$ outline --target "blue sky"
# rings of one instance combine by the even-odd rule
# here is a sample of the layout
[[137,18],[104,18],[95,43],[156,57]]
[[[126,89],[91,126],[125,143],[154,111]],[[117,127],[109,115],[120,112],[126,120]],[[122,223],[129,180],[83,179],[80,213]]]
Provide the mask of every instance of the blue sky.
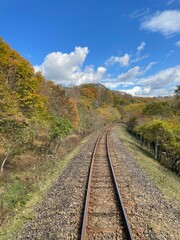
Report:
[[177,85],[180,84],[180,0],[75,0],[50,0],[0,0],[0,36],[24,57],[28,59],[34,67],[36,71],[41,71],[46,78],[54,81],[59,84],[67,86],[78,85],[84,83],[101,83],[111,89],[123,91],[138,96],[159,96],[172,95]]

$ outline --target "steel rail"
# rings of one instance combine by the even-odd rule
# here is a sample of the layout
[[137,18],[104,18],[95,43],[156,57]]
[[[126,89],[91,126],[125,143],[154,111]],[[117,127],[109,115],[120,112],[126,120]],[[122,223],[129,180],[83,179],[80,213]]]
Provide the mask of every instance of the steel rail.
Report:
[[106,145],[108,156],[108,158],[112,174],[113,175],[113,179],[116,191],[118,198],[118,199],[120,210],[122,213],[123,220],[126,231],[126,232],[128,239],[129,240],[133,240],[133,236],[132,233],[128,220],[125,208],[124,207],[124,206],[120,192],[118,186],[114,171],[111,158],[109,148],[109,138],[110,130],[107,131],[106,140]]
[[91,185],[92,173],[94,161],[99,141],[101,137],[104,133],[106,130],[102,132],[99,136],[97,140],[93,151],[93,155],[91,161],[90,171],[89,172],[88,183],[86,196],[85,207],[83,218],[83,221],[81,235],[81,240],[85,240],[86,234],[86,230],[88,215],[89,200],[90,196]]
[[90,169],[88,179],[88,183],[86,196],[84,213],[83,216],[83,220],[81,234],[81,240],[85,240],[86,238],[86,232],[88,217],[88,211],[90,195],[91,187],[92,172],[93,170],[94,161],[99,142],[103,134],[106,132],[106,145],[107,155],[109,162],[110,167],[116,191],[118,199],[119,207],[122,214],[124,226],[126,230],[127,239],[129,240],[133,240],[133,238],[129,223],[128,222],[127,216],[123,203],[118,187],[115,175],[113,168],[108,145],[109,145],[109,132],[110,132],[109,128],[106,128],[99,136],[97,140],[93,151],[93,155],[91,161]]

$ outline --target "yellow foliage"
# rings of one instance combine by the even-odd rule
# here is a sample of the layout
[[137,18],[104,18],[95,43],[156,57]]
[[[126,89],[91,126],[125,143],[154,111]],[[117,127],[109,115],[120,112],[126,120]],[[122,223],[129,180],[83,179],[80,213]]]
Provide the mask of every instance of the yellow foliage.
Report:
[[90,99],[95,99],[97,96],[97,89],[94,89],[96,88],[90,85],[87,85],[86,87],[86,85],[80,89],[80,91],[81,95],[86,97]]
[[81,99],[80,97],[79,102],[80,106],[84,107],[90,110],[91,108],[92,110],[92,101],[83,96],[81,96]]
[[110,106],[106,106],[108,107],[101,107],[96,110],[98,114],[102,115],[108,122],[113,121],[115,121],[120,120],[121,116],[118,110],[117,109]]
[[130,112],[136,114],[137,115],[141,114],[145,105],[145,103],[134,103],[130,104],[125,107],[124,108],[125,113],[126,112]]

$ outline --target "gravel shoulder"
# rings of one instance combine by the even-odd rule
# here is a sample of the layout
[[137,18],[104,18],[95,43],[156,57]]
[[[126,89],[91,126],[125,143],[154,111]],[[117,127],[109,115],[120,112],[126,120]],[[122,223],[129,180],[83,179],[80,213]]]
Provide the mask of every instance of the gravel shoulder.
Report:
[[[171,201],[165,200],[162,192],[158,188],[148,175],[140,166],[137,161],[137,156],[135,152],[131,151],[131,147],[127,148],[127,143],[124,139],[120,137],[123,132],[119,130],[123,126],[117,126],[113,128],[111,135],[111,151],[113,164],[115,172],[124,203],[129,219],[132,228],[134,239],[169,239],[176,240],[180,239],[179,230],[180,223],[179,206],[177,201],[171,199]],[[142,154],[144,153],[139,151],[138,154]],[[144,154],[144,160],[146,161]],[[163,167],[159,165],[159,168]]]

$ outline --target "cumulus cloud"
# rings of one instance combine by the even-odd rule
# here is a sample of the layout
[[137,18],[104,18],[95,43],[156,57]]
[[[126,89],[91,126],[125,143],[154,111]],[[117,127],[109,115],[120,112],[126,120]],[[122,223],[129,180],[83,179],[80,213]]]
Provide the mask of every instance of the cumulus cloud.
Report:
[[105,79],[103,83],[106,87],[113,89],[116,89],[118,87],[128,87],[134,85],[138,81],[139,77],[143,75],[148,71],[150,70],[153,65],[157,63],[158,62],[151,62],[144,68],[142,68],[138,66],[136,66],[128,70],[128,71],[118,75],[117,77],[112,78],[110,77]]
[[126,72],[119,75],[118,76],[116,79],[116,81],[122,84],[130,84],[130,85],[138,79],[138,77],[143,75],[148,71],[149,71],[154,64],[156,64],[156,62],[152,62],[150,63],[144,68],[142,68],[138,66],[136,66],[130,69]]
[[145,87],[145,88],[138,86],[136,86],[131,89],[126,90],[122,90],[122,91],[132,95],[135,96],[144,96],[149,95],[150,91],[151,91],[150,87]]
[[76,47],[74,52],[68,53],[54,52],[47,55],[42,64],[43,65],[38,65],[34,66],[35,71],[41,71],[43,75],[44,76],[48,79],[52,80],[59,84],[66,85],[64,86],[73,85],[77,85],[85,83],[95,83],[99,82],[106,71],[107,70],[103,67],[99,67],[95,71],[93,66],[86,66],[82,71],[82,67],[85,60],[89,52],[88,48],[86,47],[82,48],[80,47]]
[[168,10],[161,12],[157,12],[157,13],[150,17],[149,17],[141,23],[141,29],[149,30],[150,31],[155,32],[159,32],[165,36],[170,36],[174,34],[180,33],[180,11],[178,10]]
[[141,42],[139,46],[138,46],[136,50],[136,54],[134,54],[134,56],[127,53],[122,56],[118,57],[119,56],[112,56],[105,62],[106,66],[111,66],[115,64],[119,64],[122,67],[126,67],[130,65],[131,63],[135,63],[140,61],[148,57],[148,55],[147,54],[141,55],[141,54],[144,49],[146,44],[145,42]]
[[[106,68],[102,67],[99,67],[95,70],[93,66],[83,66],[89,51],[87,47],[82,48],[77,46],[74,51],[70,53],[54,52],[47,55],[42,64],[34,67],[36,71],[41,71],[44,76],[48,79],[52,80],[59,84],[67,86],[72,85],[77,85],[85,83],[96,83],[101,82],[106,86],[113,89],[125,89],[122,91],[138,96],[160,96],[169,95],[173,94],[174,90],[180,81],[180,65],[170,68],[165,69],[151,76],[147,77],[143,77],[145,73],[149,71],[156,62],[150,62],[147,66],[143,68],[138,66],[133,67],[126,72],[119,74],[118,76],[106,75]],[[130,57],[127,53],[127,60],[124,62],[118,59],[114,60],[115,62],[119,63],[126,65],[129,61]],[[142,51],[145,45],[141,43],[139,46],[139,51]],[[126,54],[120,58],[126,58]]]
[[180,81],[180,65],[178,65],[178,66],[170,68],[163,70],[152,76],[145,78],[143,78],[140,80],[142,84],[146,85],[151,85],[151,88],[154,89],[160,89],[166,86],[173,84],[175,85],[179,83]]
[[125,55],[121,57],[117,57],[113,56],[106,61],[106,65],[112,65],[116,63],[117,63],[122,67],[128,66],[129,65],[130,55],[126,53]]
[[137,85],[132,87],[131,89],[123,90],[125,92],[133,95],[140,96],[162,96],[173,95],[174,91],[174,90],[180,81],[180,65],[170,68],[168,68],[159,72],[154,75],[150,76],[146,78],[142,78],[138,79],[137,84]]
[[[118,88],[117,87],[121,84],[118,82],[105,82],[102,84],[106,86],[105,87],[112,89]],[[112,79],[111,78],[111,80],[112,80]]]

